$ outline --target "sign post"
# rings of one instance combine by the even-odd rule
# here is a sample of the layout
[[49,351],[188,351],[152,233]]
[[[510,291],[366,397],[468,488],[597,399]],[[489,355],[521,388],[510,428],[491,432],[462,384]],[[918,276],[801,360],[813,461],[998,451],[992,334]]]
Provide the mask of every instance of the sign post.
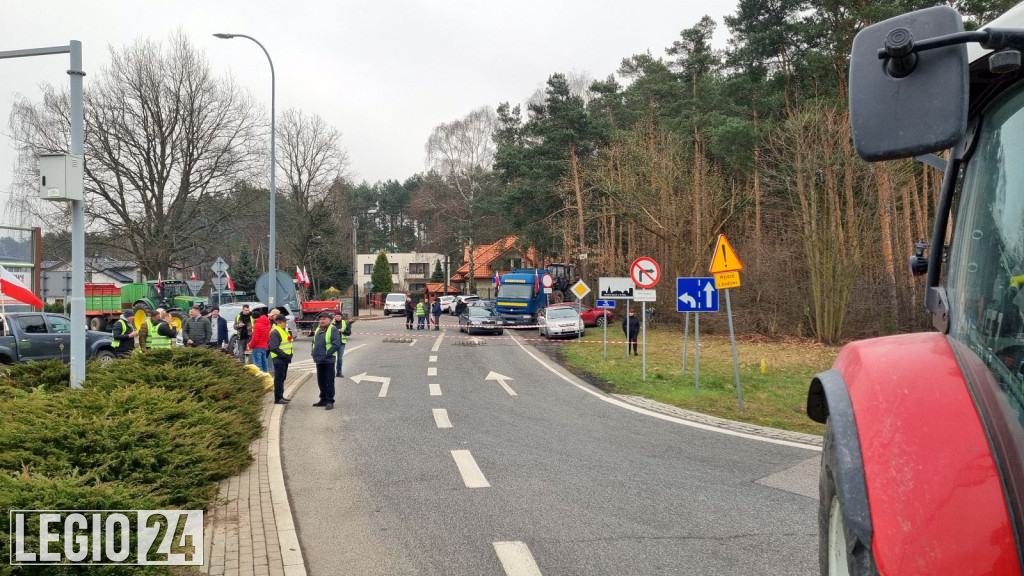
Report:
[[[591,292],[591,290],[587,284],[581,279],[574,284],[570,289],[577,298],[577,302],[579,306],[579,310],[578,313],[582,321],[582,303],[581,305],[582,298]],[[582,340],[583,331],[581,331],[578,336],[578,343]]]
[[661,273],[660,266],[651,257],[640,257],[633,262],[630,269],[630,275],[633,282],[640,290],[634,290],[634,298],[642,304],[641,317],[641,326],[643,354],[642,359],[642,379],[646,381],[646,302],[656,302],[656,294],[653,288],[658,283]]
[[[622,299],[626,300],[626,305],[623,314],[628,327],[628,316],[635,287],[631,278],[625,277],[599,277],[599,285],[598,298],[612,300]],[[629,341],[627,332],[626,343],[626,357],[629,357]]]
[[743,270],[743,266],[724,234],[719,234],[713,255],[713,259],[708,271],[715,275],[715,287],[720,290],[724,290],[725,294],[728,322],[730,334],[735,381],[737,392],[739,409],[743,411],[743,403],[733,322],[731,308],[729,289],[740,286],[739,271]]
[[[715,287],[713,277],[698,277],[696,278],[677,278],[677,295],[676,300],[677,312],[686,312],[686,329],[684,333],[684,342],[682,368],[682,372],[685,373],[685,365],[688,333],[689,313],[694,311],[698,320],[700,312],[718,312],[720,307],[719,298],[719,292]],[[699,394],[699,369],[695,379],[695,392]],[[695,324],[695,337],[699,344],[699,320]],[[695,360],[698,366],[700,350],[698,345],[695,349]]]
[[685,374],[687,354],[687,350],[689,327],[690,313],[686,311],[685,315],[684,332],[684,342],[681,366],[681,374]]
[[607,359],[607,350],[608,338],[607,334],[608,326],[608,320],[606,316],[604,316],[604,311],[608,309],[615,309],[615,299],[605,300],[598,299],[596,302],[596,307],[602,310],[603,326],[603,353],[604,359]]

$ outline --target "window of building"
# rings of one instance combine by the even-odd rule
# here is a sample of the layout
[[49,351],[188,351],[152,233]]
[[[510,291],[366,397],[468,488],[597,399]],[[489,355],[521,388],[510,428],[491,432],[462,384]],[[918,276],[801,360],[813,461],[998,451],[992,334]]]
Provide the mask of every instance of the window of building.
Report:
[[398,275],[399,271],[398,264],[396,263],[391,263],[390,266],[392,275]]
[[363,274],[366,275],[370,275],[372,274],[373,264],[364,264]]
[[409,266],[409,274],[419,276],[426,276],[428,272],[428,264],[424,263],[410,263]]

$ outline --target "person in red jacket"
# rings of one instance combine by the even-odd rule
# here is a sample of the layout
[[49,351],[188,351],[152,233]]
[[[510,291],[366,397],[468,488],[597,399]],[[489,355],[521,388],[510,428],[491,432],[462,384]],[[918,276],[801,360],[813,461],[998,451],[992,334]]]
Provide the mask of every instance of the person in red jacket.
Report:
[[263,371],[269,373],[268,359],[267,355],[268,342],[270,334],[271,323],[276,315],[280,312],[275,309],[270,312],[269,316],[263,314],[258,310],[253,312],[254,320],[251,340],[248,345],[248,349],[252,351],[252,355],[253,363]]

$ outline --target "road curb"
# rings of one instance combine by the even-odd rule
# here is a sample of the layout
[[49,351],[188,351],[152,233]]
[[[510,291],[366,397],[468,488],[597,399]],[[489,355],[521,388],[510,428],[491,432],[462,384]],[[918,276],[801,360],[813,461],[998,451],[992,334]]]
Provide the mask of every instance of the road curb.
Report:
[[[281,422],[285,405],[279,404],[274,406],[270,422],[267,449],[267,460],[271,497],[284,570],[286,576],[306,576],[307,573],[301,548],[299,542],[284,480],[280,448]],[[308,372],[291,384],[285,391],[285,396],[289,397],[312,376],[313,372]]]

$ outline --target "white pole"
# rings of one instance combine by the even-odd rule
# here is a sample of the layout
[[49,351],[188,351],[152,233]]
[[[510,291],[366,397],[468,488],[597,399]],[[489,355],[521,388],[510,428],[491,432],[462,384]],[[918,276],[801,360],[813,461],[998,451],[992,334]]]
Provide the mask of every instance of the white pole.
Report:
[[642,379],[646,381],[646,300],[642,304],[642,312],[641,316],[642,330]]
[[699,388],[700,372],[699,368],[700,362],[699,329],[699,322],[700,314],[696,312],[695,317],[695,394],[699,394]]
[[686,369],[687,351],[688,338],[689,328],[690,313],[686,311],[685,315],[684,334],[684,344],[682,356],[681,369],[681,374],[685,374]]

